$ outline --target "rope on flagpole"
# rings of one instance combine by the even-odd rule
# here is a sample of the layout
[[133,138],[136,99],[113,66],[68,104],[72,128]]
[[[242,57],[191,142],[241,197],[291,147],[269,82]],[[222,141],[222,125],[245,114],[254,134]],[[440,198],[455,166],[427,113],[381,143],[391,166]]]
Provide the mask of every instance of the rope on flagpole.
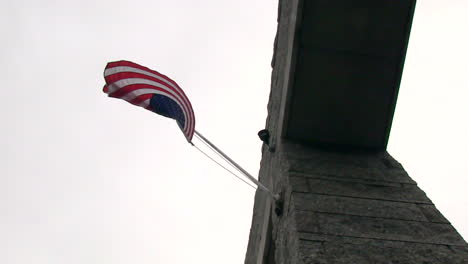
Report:
[[199,148],[196,145],[192,144],[195,148],[208,158],[221,167],[234,176],[245,183],[246,184],[254,189],[257,189],[253,185],[241,178],[233,172],[214,159],[207,154],[207,153],[203,151]]
[[222,155],[217,152],[213,147],[204,141],[201,137],[196,134],[194,135],[206,146],[210,149],[216,154],[220,157],[227,163],[233,167],[239,172],[243,174],[243,172],[233,164],[226,158]]
[[232,165],[247,177],[248,177],[250,181],[266,192],[277,202],[280,198],[278,194],[273,194],[273,192],[266,187],[246,171],[239,165],[230,158],[207,139],[200,133],[199,132],[195,130],[195,135],[200,139],[208,144],[213,150],[219,154],[224,158]]

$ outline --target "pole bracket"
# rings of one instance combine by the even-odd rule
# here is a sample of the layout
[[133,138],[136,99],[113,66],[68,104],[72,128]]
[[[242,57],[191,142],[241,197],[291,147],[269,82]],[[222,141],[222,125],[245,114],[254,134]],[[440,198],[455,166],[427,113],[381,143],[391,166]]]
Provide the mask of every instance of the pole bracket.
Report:
[[276,195],[274,196],[278,198],[274,200],[275,204],[275,208],[274,210],[276,215],[279,217],[283,215],[284,201],[282,193],[278,194],[274,194]]

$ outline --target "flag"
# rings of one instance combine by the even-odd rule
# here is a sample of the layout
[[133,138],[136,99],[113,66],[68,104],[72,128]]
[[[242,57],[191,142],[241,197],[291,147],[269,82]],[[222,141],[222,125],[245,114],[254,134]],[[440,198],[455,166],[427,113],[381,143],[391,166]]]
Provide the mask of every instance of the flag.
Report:
[[169,118],[175,119],[178,125],[189,142],[191,142],[195,129],[195,116],[190,102],[185,94],[179,86],[172,80],[168,77],[158,72],[132,62],[126,61],[108,62],[104,72],[104,78],[106,82],[103,91],[110,97],[119,98],[128,102]]

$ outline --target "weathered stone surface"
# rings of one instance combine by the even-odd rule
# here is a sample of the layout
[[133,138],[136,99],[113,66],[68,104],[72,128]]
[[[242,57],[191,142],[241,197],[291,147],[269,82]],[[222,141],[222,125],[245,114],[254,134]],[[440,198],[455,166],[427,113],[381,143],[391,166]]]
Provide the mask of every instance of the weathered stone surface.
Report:
[[341,148],[385,150],[388,140],[389,132],[398,92],[414,8],[415,0],[401,0],[397,2],[390,0],[356,0],[352,1],[340,0],[327,1],[319,0],[302,1],[302,19],[297,28],[295,51],[297,55],[294,70],[291,74],[294,78],[293,86],[284,88],[289,90],[287,121],[284,128],[284,138],[316,146]]
[[428,220],[416,204],[408,203],[385,201],[365,199],[358,198],[342,197],[326,195],[321,195],[306,193],[293,193],[293,199],[294,205],[296,210],[317,212],[318,213],[324,213],[348,215],[373,217],[389,219],[393,219],[428,222]]
[[[401,49],[397,46],[404,34],[401,29],[407,23],[407,19],[396,19],[402,17],[408,17],[407,10],[411,8],[412,1],[398,1],[386,0],[374,1],[372,0],[348,2],[350,1],[338,1],[304,1],[304,9],[310,10],[304,18],[302,24],[308,33],[301,35],[301,45],[308,47],[327,47],[332,50],[347,51],[363,54],[369,57],[397,57],[401,56]],[[370,25],[365,22],[371,20],[379,26]],[[341,19],[335,19],[337,15]]]
[[289,178],[289,179],[292,189],[295,192],[309,192],[308,183],[306,178],[302,177],[295,177],[293,176]]
[[258,252],[263,252],[262,243],[262,238],[263,230],[268,227],[264,227],[264,219],[270,217],[267,215],[265,215],[265,210],[260,210],[265,208],[266,202],[266,196],[261,193],[262,192],[257,192],[255,196],[255,205],[256,207],[253,213],[250,233],[247,251],[246,254],[245,263],[256,263],[258,257]]
[[326,263],[325,260],[326,257],[324,253],[324,247],[323,242],[309,241],[304,241],[300,240],[299,247],[299,252],[300,260],[305,264],[309,263],[312,264],[322,264]]
[[421,212],[425,215],[426,219],[431,222],[442,223],[449,223],[449,221],[437,210],[435,206],[431,205],[420,204],[416,205],[420,208]]
[[332,181],[320,179],[308,179],[309,189],[311,193],[353,197],[393,201],[410,202],[432,204],[430,200],[426,196],[416,185],[410,185],[399,187],[381,186],[358,183],[337,181]]
[[[334,151],[330,150],[313,148],[290,142],[285,142],[282,149],[283,153],[285,153],[286,158],[290,160],[299,160],[301,165],[313,164],[314,165],[328,163],[340,166],[350,166],[364,168],[371,168],[388,169],[386,163],[393,162],[391,156],[384,153],[378,153],[370,154],[367,152],[350,152]],[[390,158],[390,162],[386,160]]]
[[[245,264],[300,264],[304,263],[317,264],[355,263],[362,264],[468,264],[468,245],[435,207],[425,194],[408,175],[401,164],[386,152],[363,152],[318,148],[290,142],[284,139],[283,128],[285,101],[288,95],[284,90],[295,81],[290,79],[292,46],[295,28],[293,22],[301,16],[301,0],[279,0],[279,6],[277,35],[275,41],[275,51],[272,63],[273,68],[266,126],[270,133],[271,146],[262,146],[262,158],[259,180],[277,193],[282,193],[283,203],[283,215],[273,214],[275,205],[261,190],[256,193],[252,224]],[[320,40],[308,38],[303,40],[307,45]],[[335,1],[312,1],[327,5]],[[348,6],[347,0],[337,1]],[[322,14],[319,19],[330,19]],[[384,0],[388,4],[395,4],[390,0]],[[370,5],[376,1],[366,0]],[[347,38],[356,36],[348,33]],[[330,31],[321,33],[334,34]]]
[[339,236],[343,236],[361,238],[369,238],[385,240],[390,240],[449,245],[467,245],[450,224],[446,224],[426,222],[420,222],[390,219],[377,218],[373,218],[362,216],[357,216],[317,213],[303,211],[296,211],[296,216],[297,230],[300,232],[305,232]]
[[318,164],[306,161],[307,160],[296,160],[289,161],[290,171],[308,177],[317,177],[317,175],[338,177],[348,179],[360,179],[378,182],[388,182],[397,183],[416,184],[411,178],[410,179],[404,171],[388,171],[387,169],[369,168],[364,168],[344,165],[330,162]]
[[380,241],[371,240],[353,241],[344,241],[339,239],[323,242],[301,240],[299,249],[302,263],[307,264],[338,264],[342,263],[377,264],[401,264],[406,263],[445,264],[466,264],[468,259],[462,254],[453,254],[454,250],[464,250],[464,247],[451,247],[443,245],[434,245],[396,242],[388,243],[380,243]]
[[341,177],[332,175],[318,174],[306,174],[298,172],[291,172],[291,175],[298,177],[305,177],[311,179],[319,179],[331,181],[345,182],[354,183],[359,183],[368,185],[379,186],[400,187],[403,185],[401,183],[381,180],[368,179],[364,178],[345,177]]

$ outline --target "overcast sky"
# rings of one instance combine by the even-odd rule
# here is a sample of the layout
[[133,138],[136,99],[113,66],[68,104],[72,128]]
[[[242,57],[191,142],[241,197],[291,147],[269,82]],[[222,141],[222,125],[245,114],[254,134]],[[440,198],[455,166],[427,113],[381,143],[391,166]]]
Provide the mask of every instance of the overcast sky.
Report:
[[[176,80],[192,101],[197,119],[197,129],[253,174],[257,176],[261,154],[257,131],[264,127],[270,84],[270,64],[276,27],[277,1],[257,0],[222,1],[218,0],[193,1],[189,0],[39,1],[3,1],[0,13],[0,68],[2,96],[0,142],[0,263],[13,264],[95,263],[100,264],[137,263],[243,263],[251,221],[254,190],[217,167],[188,144],[174,122],[119,100],[107,98],[102,92],[104,67],[108,61],[130,60],[157,70]],[[467,2],[463,0],[421,0],[417,7],[388,151],[404,165],[411,176],[464,237],[468,239],[468,121],[468,73]]]

